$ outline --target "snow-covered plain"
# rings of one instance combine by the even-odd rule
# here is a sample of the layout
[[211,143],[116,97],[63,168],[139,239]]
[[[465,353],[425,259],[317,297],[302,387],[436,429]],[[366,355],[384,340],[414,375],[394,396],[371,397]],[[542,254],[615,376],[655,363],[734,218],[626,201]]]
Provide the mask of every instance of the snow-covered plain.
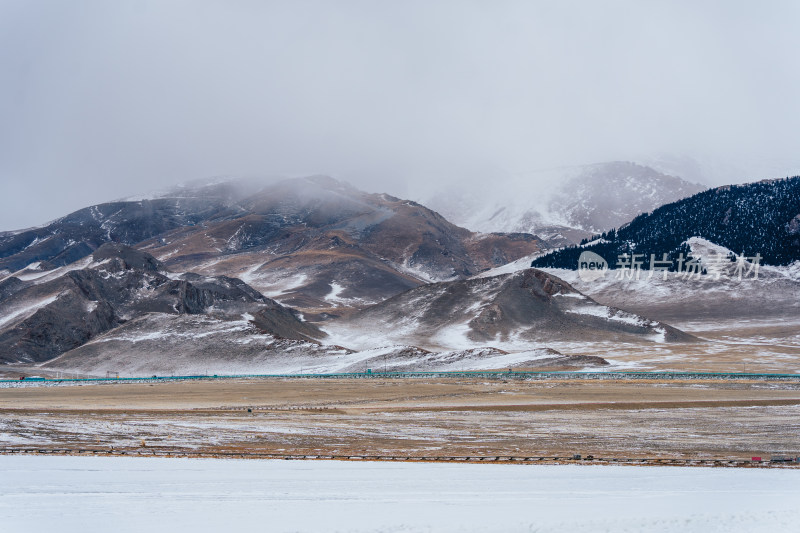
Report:
[[592,532],[596,531],[701,532],[796,532],[796,502],[800,492],[798,470],[770,469],[589,466],[462,465],[364,462],[76,457],[0,456],[0,523],[4,531],[106,532],[151,531],[388,532]]

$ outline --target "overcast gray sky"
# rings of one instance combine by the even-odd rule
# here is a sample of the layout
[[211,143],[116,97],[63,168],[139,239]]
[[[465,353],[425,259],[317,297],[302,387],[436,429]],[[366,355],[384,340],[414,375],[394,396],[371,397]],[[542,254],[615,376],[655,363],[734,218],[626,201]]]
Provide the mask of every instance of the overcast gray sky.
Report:
[[42,223],[86,205],[150,190],[171,183],[216,175],[298,175],[324,173],[343,178],[369,190],[403,193],[404,185],[461,179],[473,181],[549,167],[621,159],[644,161],[662,154],[694,157],[710,170],[707,182],[740,181],[796,173],[800,107],[800,1],[481,1],[252,1],[0,0],[0,231]]

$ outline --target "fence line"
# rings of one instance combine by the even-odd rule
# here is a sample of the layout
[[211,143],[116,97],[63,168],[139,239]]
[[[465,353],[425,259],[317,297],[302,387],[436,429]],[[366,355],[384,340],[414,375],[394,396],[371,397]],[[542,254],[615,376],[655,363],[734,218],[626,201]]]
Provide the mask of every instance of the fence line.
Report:
[[790,456],[777,456],[770,459],[761,460],[706,458],[685,458],[642,457],[634,458],[608,457],[596,457],[591,455],[551,456],[471,455],[466,456],[428,455],[423,456],[380,454],[286,454],[259,452],[243,452],[141,449],[44,448],[21,448],[7,447],[0,449],[2,455],[24,454],[47,455],[96,455],[119,456],[156,457],[238,458],[298,460],[394,461],[403,462],[457,462],[480,463],[522,463],[526,464],[562,462],[586,464],[596,463],[611,464],[649,465],[718,466],[724,467],[741,466],[800,466],[800,458],[795,453]]

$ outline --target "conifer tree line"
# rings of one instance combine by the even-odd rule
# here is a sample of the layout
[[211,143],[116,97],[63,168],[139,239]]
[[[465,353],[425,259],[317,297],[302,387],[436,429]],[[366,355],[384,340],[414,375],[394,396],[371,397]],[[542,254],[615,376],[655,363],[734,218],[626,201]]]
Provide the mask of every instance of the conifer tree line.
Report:
[[618,257],[624,254],[641,254],[648,261],[652,253],[659,260],[665,252],[670,260],[676,260],[682,253],[686,258],[691,252],[685,242],[692,237],[700,237],[729,249],[737,254],[753,257],[760,253],[762,264],[787,265],[800,259],[800,175],[790,178],[727,186],[711,189],[682,200],[659,207],[651,213],[643,213],[626,225],[583,240],[579,245],[558,250],[533,260],[531,267],[577,269],[579,255],[586,250],[594,252],[605,258],[610,268],[615,268]]

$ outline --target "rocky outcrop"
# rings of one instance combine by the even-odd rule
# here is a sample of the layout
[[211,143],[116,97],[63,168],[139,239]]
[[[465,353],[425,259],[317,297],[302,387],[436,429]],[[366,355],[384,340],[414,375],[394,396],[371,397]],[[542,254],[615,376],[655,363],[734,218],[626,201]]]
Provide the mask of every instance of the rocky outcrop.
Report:
[[87,305],[87,300],[78,293],[68,290],[62,292],[54,302],[39,309],[33,314],[13,327],[4,329],[0,334],[0,362],[6,363],[23,362],[39,362],[51,359],[90,340],[94,337],[121,324],[122,320],[116,315],[111,305],[105,302],[100,302],[92,306]]
[[697,340],[692,336],[668,325],[597,303],[574,289],[565,281],[537,269],[528,269],[511,274],[432,284],[416,288],[358,312],[351,317],[326,326],[326,331],[346,344],[349,336],[370,332],[376,337],[400,344],[414,343],[427,349],[455,348],[485,344],[513,347],[517,350],[529,343],[543,343],[553,341],[603,340],[672,342]]
[[178,315],[214,314],[220,317],[249,315],[257,328],[273,336],[307,341],[324,336],[315,326],[301,321],[295,312],[262,295],[240,280],[223,276],[210,277],[193,274],[174,275],[162,270],[161,264],[148,254],[119,244],[108,244],[99,248],[85,264],[53,271],[42,277],[26,281],[10,277],[0,285],[0,362],[38,362],[47,360],[79,346],[101,334],[140,316],[151,313]]

